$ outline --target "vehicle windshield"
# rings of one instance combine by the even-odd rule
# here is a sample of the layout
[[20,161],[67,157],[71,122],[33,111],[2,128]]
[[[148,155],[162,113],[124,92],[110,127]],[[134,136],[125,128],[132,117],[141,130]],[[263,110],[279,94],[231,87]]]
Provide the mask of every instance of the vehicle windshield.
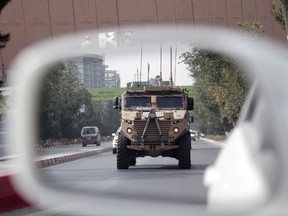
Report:
[[130,97],[126,98],[126,108],[137,107],[151,107],[151,97]]
[[83,130],[83,134],[95,134],[96,132],[95,133],[95,128],[84,128]]
[[157,97],[157,107],[160,108],[183,108],[182,97]]

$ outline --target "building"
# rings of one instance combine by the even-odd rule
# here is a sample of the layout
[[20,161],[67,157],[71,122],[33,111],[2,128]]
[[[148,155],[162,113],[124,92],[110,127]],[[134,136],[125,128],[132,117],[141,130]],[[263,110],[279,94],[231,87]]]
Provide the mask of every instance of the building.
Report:
[[103,57],[99,55],[93,54],[82,54],[84,55],[79,57],[75,57],[73,58],[68,61],[72,61],[75,65],[78,71],[78,75],[80,80],[86,89],[87,88],[100,88],[105,87],[105,66],[103,63]]
[[105,87],[108,88],[119,88],[120,86],[121,81],[120,78],[120,74],[116,73],[118,72],[114,70],[106,70],[105,73]]
[[71,62],[75,65],[77,69],[79,78],[85,89],[86,88],[119,88],[120,86],[120,76],[117,72],[116,70],[106,70],[107,66],[104,64],[102,56],[95,54],[83,54],[83,56],[75,57],[66,61]]
[[82,55],[78,57],[74,57],[65,61],[70,62],[76,67],[78,72],[78,76],[85,89],[88,88],[120,87],[120,75],[115,71],[110,70],[106,70],[107,66],[105,64],[103,56],[94,53],[94,49],[95,45],[91,40],[90,36],[86,36],[86,40],[81,43],[81,49]]

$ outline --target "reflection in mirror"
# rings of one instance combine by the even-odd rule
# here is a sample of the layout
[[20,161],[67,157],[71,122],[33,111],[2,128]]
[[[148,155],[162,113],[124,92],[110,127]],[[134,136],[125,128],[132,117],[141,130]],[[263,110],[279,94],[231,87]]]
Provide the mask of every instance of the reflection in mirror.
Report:
[[[186,44],[175,46],[175,42],[171,51],[170,46],[160,45],[152,52],[140,46],[137,52],[129,53],[127,51],[107,54],[86,53],[80,56],[60,60],[45,68],[47,74],[43,80],[39,108],[39,142],[36,147],[37,151],[37,163],[42,178],[51,185],[76,190],[100,194],[107,197],[112,196],[127,198],[139,197],[165,201],[191,203],[205,205],[207,201],[207,190],[203,184],[204,170],[213,163],[224,144],[225,139],[238,120],[248,89],[248,78],[240,70],[237,64],[224,56],[210,51],[192,48]],[[116,95],[119,99],[118,110],[113,109],[113,99]],[[147,68],[142,67],[142,62],[147,62]]]

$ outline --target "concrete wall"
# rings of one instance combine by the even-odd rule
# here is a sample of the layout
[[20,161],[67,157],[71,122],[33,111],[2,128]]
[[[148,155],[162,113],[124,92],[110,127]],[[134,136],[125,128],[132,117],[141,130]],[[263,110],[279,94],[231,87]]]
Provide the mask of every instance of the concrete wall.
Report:
[[116,26],[121,30],[130,25],[156,25],[160,26],[166,23],[173,23],[176,25],[180,23],[199,24],[206,24],[212,27],[217,26],[225,26],[229,28],[237,28],[238,22],[251,21],[258,20],[265,28],[265,34],[278,40],[285,41],[285,35],[280,29],[271,16],[271,5],[274,0],[12,0],[5,8],[0,16],[0,27],[7,32],[11,32],[11,39],[6,48],[1,50],[1,61],[7,68],[19,50],[32,43],[48,37],[48,38],[68,32],[79,32],[83,30],[90,29],[108,28]]

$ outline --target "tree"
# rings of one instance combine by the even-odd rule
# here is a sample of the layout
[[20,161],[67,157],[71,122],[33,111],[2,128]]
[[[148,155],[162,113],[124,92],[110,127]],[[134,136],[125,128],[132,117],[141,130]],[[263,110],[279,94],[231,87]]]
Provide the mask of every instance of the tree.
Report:
[[[3,30],[0,30],[0,49],[4,48],[9,40],[10,40],[10,34],[8,33],[4,33]],[[1,13],[1,12],[4,8],[11,0],[1,0],[0,3],[0,15]]]
[[60,62],[50,67],[47,71],[47,75],[43,81],[43,86],[40,98],[40,135],[42,140],[50,139],[73,138],[79,137],[79,132],[81,128],[81,122],[83,126],[86,122],[81,121],[81,114],[79,110],[82,104],[86,105],[87,109],[92,106],[92,98],[86,89],[84,89],[78,78],[75,68],[72,64],[64,65],[66,64]]
[[[62,139],[72,139],[79,138],[81,128],[85,126],[97,126],[99,129],[102,135],[111,135],[119,126],[119,113],[115,112],[112,105],[112,101],[92,101],[92,96],[83,86],[79,80],[76,67],[73,62],[65,63],[60,62],[50,66],[47,70],[47,75],[43,81],[43,85],[40,96],[39,120],[40,128],[40,137],[42,141],[49,139],[55,140]],[[85,107],[85,111],[81,113],[80,107],[84,105]]]
[[247,87],[245,78],[238,68],[236,64],[226,57],[210,51],[193,48],[191,52],[184,52],[181,57],[183,60],[195,81],[194,85],[195,89],[194,93],[195,103],[195,115],[203,120],[200,126],[204,132],[215,134],[223,134],[224,132],[228,132],[233,128],[237,121],[247,92]]
[[255,21],[251,23],[247,22],[242,22],[238,23],[238,25],[240,29],[240,31],[244,34],[249,35],[247,36],[259,37],[257,38],[262,37],[262,33],[264,33],[265,29],[264,31],[264,26],[259,23],[258,21]]
[[274,18],[275,21],[280,25],[281,29],[285,32],[287,36],[287,41],[288,39],[288,0],[280,0],[280,6],[281,7],[277,8],[275,3],[274,1],[272,5],[272,9],[271,13]]
[[[0,50],[5,47],[7,43],[10,39],[10,34],[8,33],[3,33],[3,30],[0,29]],[[1,94],[0,99],[0,116],[5,110],[5,100],[3,96]],[[0,3],[0,15],[1,13],[1,12],[4,8],[11,0],[1,0]]]
[[282,30],[286,32],[286,26],[284,18],[283,8],[281,7],[277,8],[275,4],[275,2],[272,3],[272,8],[271,13],[274,18],[275,22],[279,24]]
[[[241,70],[237,63],[227,57],[211,51],[196,48],[192,48],[192,50],[184,53],[181,55],[182,61],[190,72],[190,76],[195,80],[193,94],[195,101],[195,110],[193,114],[198,124],[198,129],[205,133],[214,134],[222,134],[225,132],[229,132],[235,125],[238,119],[248,92],[248,80],[245,74]],[[264,31],[264,27],[259,22],[255,21],[251,23],[245,22],[239,24],[240,30],[243,34],[259,38],[261,37]]]

